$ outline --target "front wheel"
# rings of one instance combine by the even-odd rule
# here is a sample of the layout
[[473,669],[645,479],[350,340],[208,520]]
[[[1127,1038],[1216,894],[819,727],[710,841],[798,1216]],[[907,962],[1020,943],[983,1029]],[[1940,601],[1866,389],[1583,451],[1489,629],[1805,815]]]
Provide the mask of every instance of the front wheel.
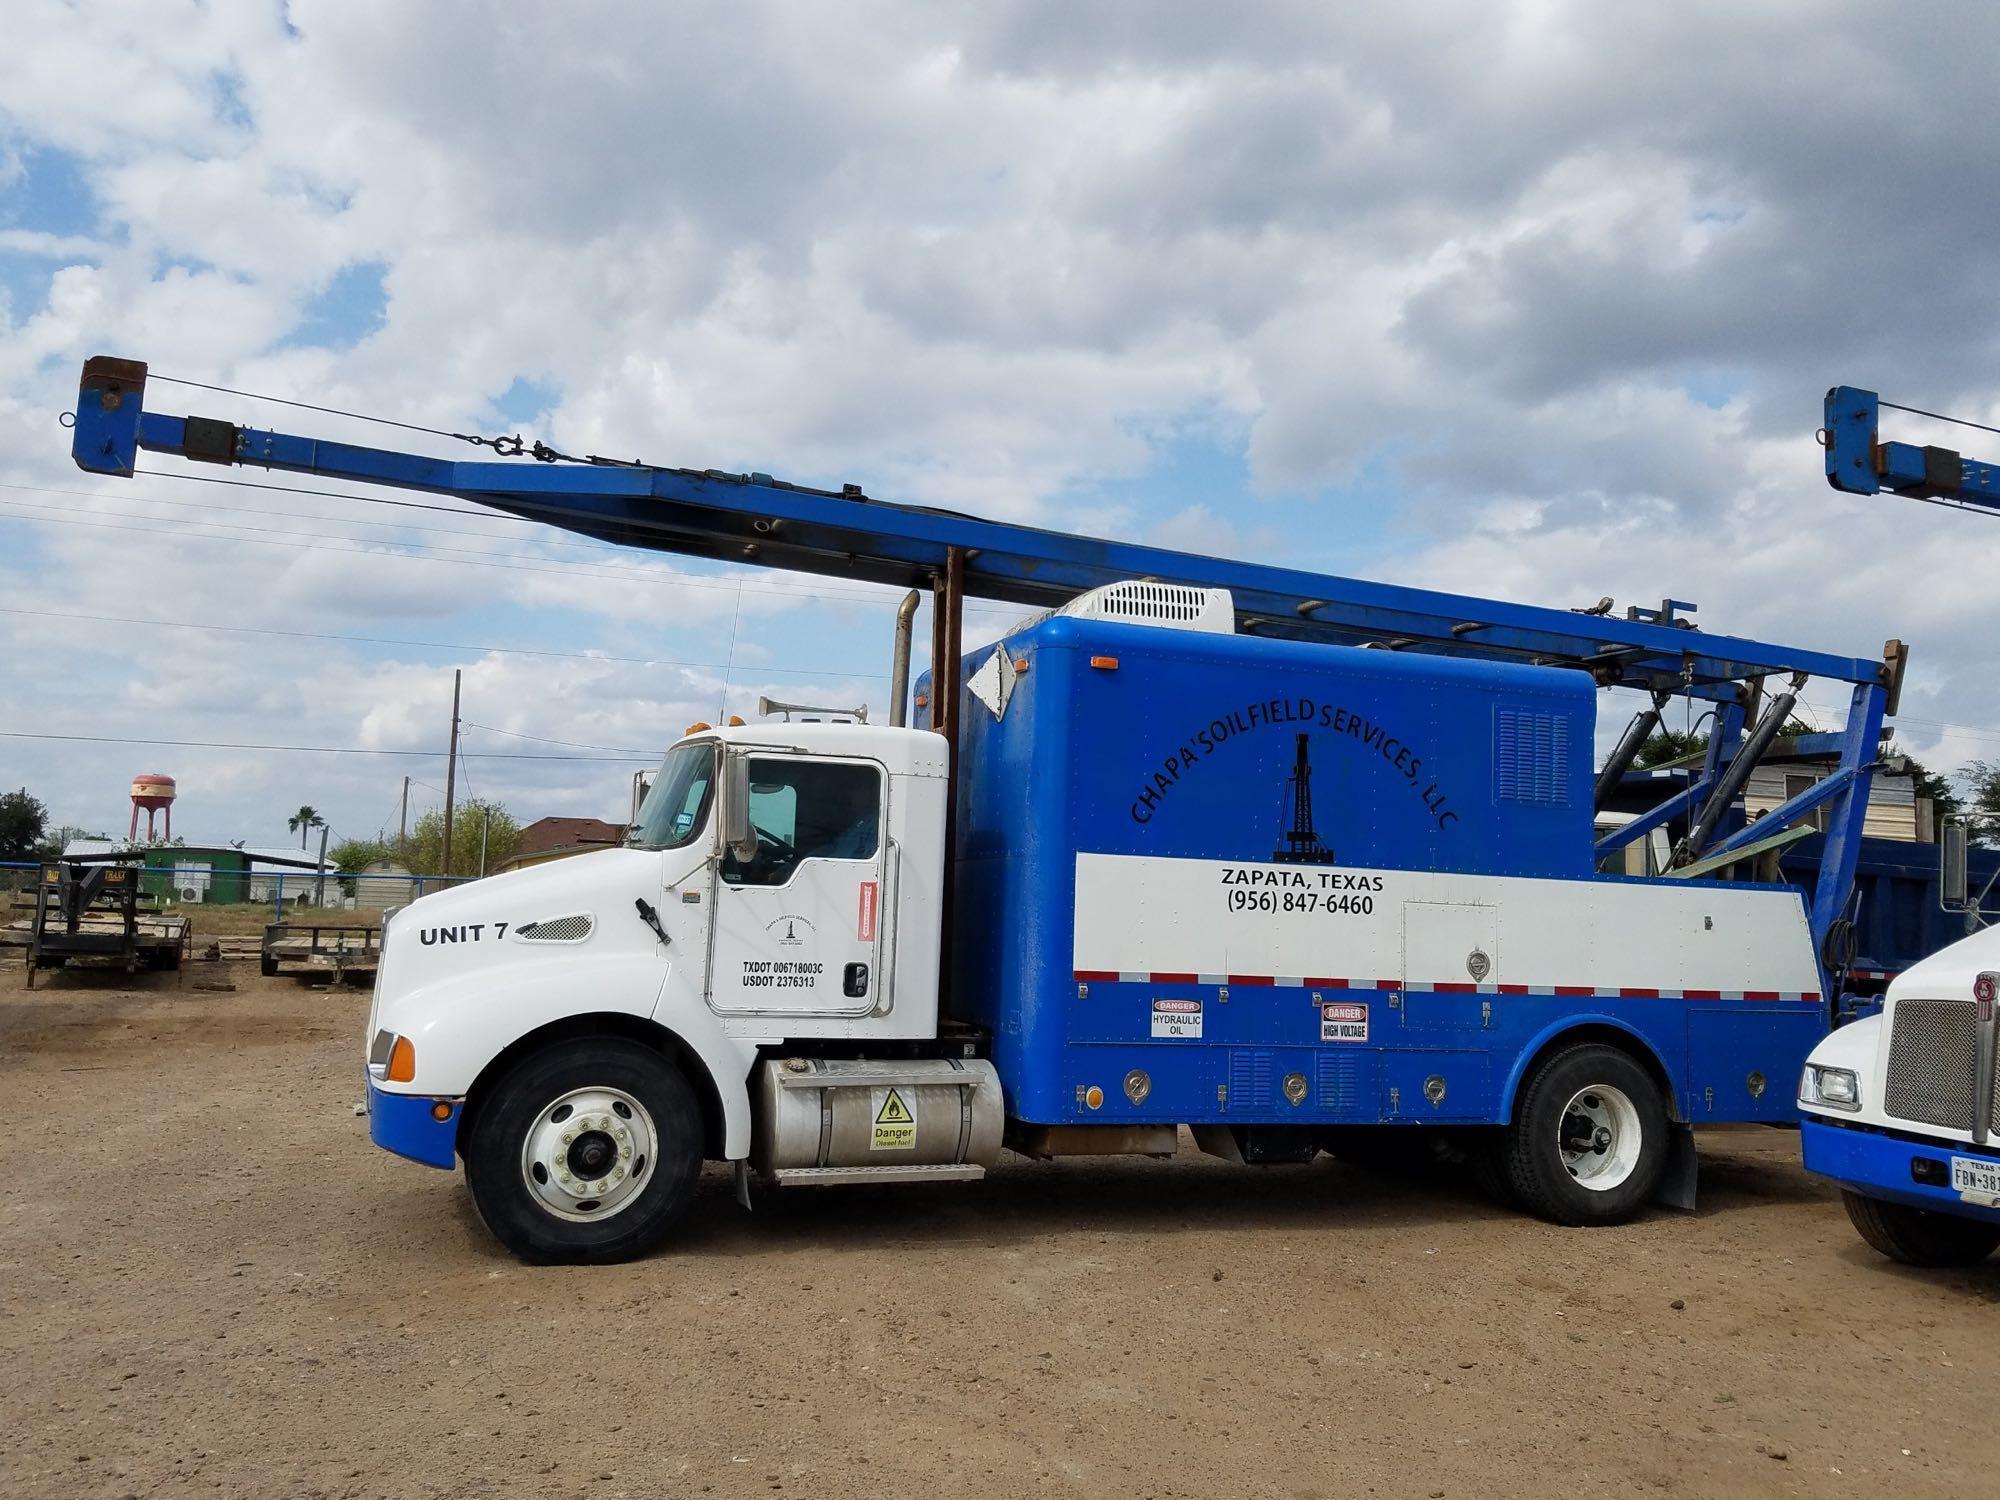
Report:
[[657,1051],[629,1039],[600,1037],[559,1042],[516,1063],[479,1102],[462,1147],[471,1194],[482,1219],[501,1242],[519,1257],[533,1262],[606,1263],[636,1258],[657,1245],[684,1215],[701,1167],[702,1130],[694,1092],[681,1072]]
[[2000,1244],[2000,1227],[1969,1219],[1882,1200],[1843,1190],[1843,1201],[1853,1226],[1873,1249],[1901,1263],[1926,1268],[1964,1267],[1982,1263]]
[[1575,1226],[1615,1224],[1633,1218],[1654,1197],[1666,1167],[1668,1119],[1665,1101],[1654,1077],[1633,1056],[1608,1045],[1590,1043],[1565,1048],[1539,1065],[1524,1086],[1501,1151],[1507,1185],[1520,1205],[1556,1223]]

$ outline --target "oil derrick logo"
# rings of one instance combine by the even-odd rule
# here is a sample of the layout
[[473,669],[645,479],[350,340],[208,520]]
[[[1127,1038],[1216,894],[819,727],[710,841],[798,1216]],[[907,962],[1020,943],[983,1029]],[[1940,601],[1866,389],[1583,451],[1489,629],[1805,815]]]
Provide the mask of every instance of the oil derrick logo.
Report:
[[1274,861],[1286,863],[1329,864],[1334,862],[1334,853],[1320,838],[1314,827],[1311,796],[1311,775],[1307,733],[1297,733],[1294,768],[1285,785],[1282,803],[1280,843],[1273,856]]

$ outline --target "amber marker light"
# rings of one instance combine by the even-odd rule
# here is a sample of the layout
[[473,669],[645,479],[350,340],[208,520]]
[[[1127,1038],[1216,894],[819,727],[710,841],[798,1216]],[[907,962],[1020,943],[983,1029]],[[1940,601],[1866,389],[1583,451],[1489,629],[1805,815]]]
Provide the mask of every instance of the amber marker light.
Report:
[[1100,655],[1090,657],[1089,663],[1092,668],[1103,670],[1116,670],[1119,665],[1119,660],[1116,656]]
[[388,1081],[409,1082],[414,1081],[415,1063],[414,1046],[407,1037],[398,1037],[392,1047],[386,1074]]
[[1102,1090],[1099,1086],[1093,1085],[1086,1090],[1085,1101],[1088,1107],[1093,1110],[1101,1108],[1104,1096]]
[[442,1122],[450,1119],[453,1112],[453,1106],[447,1101],[438,1101],[432,1107],[431,1112],[435,1120]]

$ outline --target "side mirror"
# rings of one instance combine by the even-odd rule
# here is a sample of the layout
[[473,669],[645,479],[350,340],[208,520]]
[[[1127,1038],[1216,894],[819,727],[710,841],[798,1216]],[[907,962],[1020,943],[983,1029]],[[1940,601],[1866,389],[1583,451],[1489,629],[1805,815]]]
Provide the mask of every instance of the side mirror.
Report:
[[1963,823],[1955,820],[1946,820],[1941,828],[1939,902],[1947,911],[1964,911],[1968,905],[1967,831]]
[[747,756],[739,751],[725,752],[722,825],[725,850],[745,865],[754,860],[757,852],[757,838],[750,816],[750,795]]

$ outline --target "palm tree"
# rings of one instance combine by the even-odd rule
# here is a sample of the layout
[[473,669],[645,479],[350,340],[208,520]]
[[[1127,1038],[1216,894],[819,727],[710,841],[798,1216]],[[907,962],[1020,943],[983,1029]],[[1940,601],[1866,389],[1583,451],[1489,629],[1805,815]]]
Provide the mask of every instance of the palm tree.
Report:
[[298,811],[288,819],[288,830],[300,832],[302,852],[306,847],[308,833],[311,829],[324,826],[325,819],[310,805],[302,805]]

